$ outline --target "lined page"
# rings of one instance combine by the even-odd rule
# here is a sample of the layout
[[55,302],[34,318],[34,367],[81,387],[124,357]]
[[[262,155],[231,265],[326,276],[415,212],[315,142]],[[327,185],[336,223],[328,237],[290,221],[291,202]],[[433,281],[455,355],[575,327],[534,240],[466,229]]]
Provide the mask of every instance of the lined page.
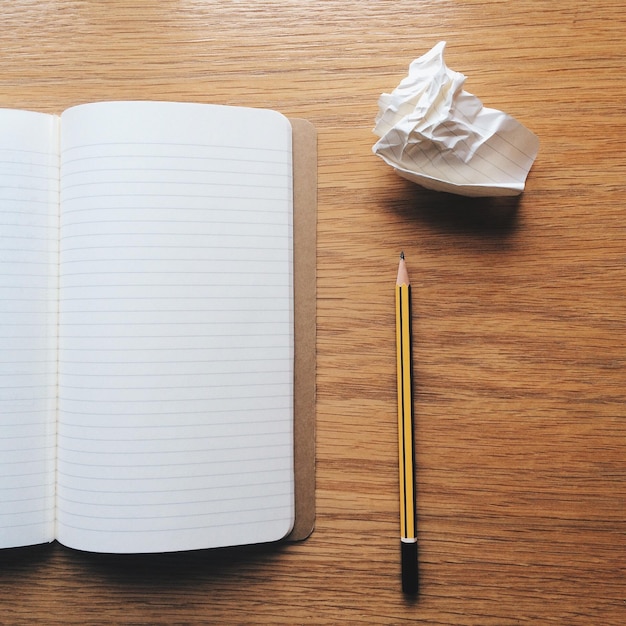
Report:
[[58,119],[51,115],[13,110],[0,110],[0,548],[46,543],[54,538],[54,491],[55,449],[58,228]]
[[287,533],[293,522],[293,352],[291,132],[287,119],[268,111],[190,104],[129,102],[86,105],[68,110],[62,117],[61,159],[59,460],[58,471],[58,538],[62,543],[85,550],[108,552],[172,551],[277,540]]

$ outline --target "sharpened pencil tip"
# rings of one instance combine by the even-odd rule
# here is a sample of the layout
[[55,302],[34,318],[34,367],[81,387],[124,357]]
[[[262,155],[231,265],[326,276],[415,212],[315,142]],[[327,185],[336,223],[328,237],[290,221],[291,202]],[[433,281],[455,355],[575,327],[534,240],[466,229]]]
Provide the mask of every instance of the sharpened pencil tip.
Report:
[[401,252],[398,268],[398,272],[396,284],[399,285],[409,285],[410,283],[407,270],[405,261],[404,252]]

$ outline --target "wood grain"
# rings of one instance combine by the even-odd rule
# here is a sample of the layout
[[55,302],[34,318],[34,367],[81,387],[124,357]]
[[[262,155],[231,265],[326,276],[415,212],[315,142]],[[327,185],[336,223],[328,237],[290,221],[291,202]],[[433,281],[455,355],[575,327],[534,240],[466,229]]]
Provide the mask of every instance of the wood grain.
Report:
[[[312,538],[298,545],[131,558],[84,555],[55,545],[0,553],[0,622],[8,624],[392,623],[455,624],[622,624],[626,622],[626,220],[625,95],[626,9],[622,1],[444,1],[270,0],[248,3],[219,0],[107,0],[0,0],[0,106],[58,112],[76,103],[106,99],[169,99],[269,107],[313,121],[319,132],[317,435],[317,526]],[[430,193],[399,178],[371,153],[377,97],[397,85],[411,61],[442,39],[448,40],[447,63],[468,76],[466,87],[487,105],[507,111],[538,134],[542,145],[523,196],[516,201],[472,200]],[[413,284],[416,381],[418,515],[421,594],[412,604],[400,594],[393,289],[399,250],[404,249]]]

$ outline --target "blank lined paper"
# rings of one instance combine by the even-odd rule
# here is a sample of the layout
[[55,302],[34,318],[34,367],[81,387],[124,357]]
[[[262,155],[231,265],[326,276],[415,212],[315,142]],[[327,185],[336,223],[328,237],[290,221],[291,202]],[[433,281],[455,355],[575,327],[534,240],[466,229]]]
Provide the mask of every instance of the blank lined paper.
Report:
[[0,114],[0,526],[0,547],[10,547],[51,541],[54,537],[54,514],[56,374],[58,203],[58,120],[53,116],[22,111],[2,110]]
[[293,347],[291,135],[288,120],[273,112],[213,106],[164,103],[109,103],[71,108],[62,117],[61,165],[59,413],[58,476],[58,538],[62,543],[85,550],[125,552],[179,550],[275,540],[287,534],[293,521]]

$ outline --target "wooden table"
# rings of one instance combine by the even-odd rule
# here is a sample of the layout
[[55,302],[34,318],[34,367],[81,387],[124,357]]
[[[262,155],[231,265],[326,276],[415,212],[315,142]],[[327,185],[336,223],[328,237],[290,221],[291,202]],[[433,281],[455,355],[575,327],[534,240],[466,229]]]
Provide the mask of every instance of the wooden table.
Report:
[[[271,623],[578,624],[625,624],[626,620],[626,87],[626,7],[620,0],[489,2],[485,0],[372,2],[343,0],[310,1],[142,0],[1,0],[0,106],[58,112],[76,103],[110,99],[168,99],[268,107],[311,120],[319,131],[317,495],[317,527],[311,538],[297,545],[120,559],[76,553],[56,545],[0,553],[0,622],[86,624]],[[500,202],[431,193],[401,179],[371,153],[378,95],[397,86],[411,61],[445,38],[448,66],[469,76],[465,87],[488,105],[513,115],[540,136],[541,146],[522,198]],[[418,509],[421,589],[414,603],[400,593],[393,288],[399,251],[404,249],[414,283]]]

